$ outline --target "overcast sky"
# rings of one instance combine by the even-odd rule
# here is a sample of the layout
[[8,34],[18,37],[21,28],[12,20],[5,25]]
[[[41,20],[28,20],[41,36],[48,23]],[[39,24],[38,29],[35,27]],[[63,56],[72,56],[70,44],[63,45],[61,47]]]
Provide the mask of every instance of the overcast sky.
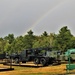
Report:
[[43,33],[45,31],[47,31],[49,33],[57,33],[61,27],[65,26],[69,26],[68,27],[71,31],[74,36],[75,34],[75,0],[0,0],[0,37],[3,37],[9,35],[7,34],[12,34],[12,33],[16,36],[25,35],[30,29],[33,30],[34,34],[39,35]]

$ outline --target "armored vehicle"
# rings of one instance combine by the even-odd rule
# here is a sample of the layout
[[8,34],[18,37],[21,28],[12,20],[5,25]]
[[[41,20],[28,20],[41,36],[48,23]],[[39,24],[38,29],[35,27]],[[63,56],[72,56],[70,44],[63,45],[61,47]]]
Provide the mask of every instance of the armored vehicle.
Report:
[[25,63],[29,61],[33,61],[35,65],[36,64],[39,65],[37,64],[42,64],[42,66],[43,66],[55,63],[60,63],[61,60],[60,57],[61,59],[60,55],[60,51],[53,51],[49,48],[37,48],[33,49],[24,50],[19,54],[15,55],[12,57],[15,61],[16,62],[20,62]]

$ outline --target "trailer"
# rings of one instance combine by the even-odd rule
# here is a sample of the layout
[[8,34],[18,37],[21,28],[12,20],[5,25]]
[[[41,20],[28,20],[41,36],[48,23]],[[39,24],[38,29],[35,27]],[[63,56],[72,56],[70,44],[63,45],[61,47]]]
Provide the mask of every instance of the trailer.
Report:
[[68,57],[70,54],[70,60],[71,62],[75,61],[75,49],[68,49],[65,53],[65,60],[68,61],[69,61],[69,57]]

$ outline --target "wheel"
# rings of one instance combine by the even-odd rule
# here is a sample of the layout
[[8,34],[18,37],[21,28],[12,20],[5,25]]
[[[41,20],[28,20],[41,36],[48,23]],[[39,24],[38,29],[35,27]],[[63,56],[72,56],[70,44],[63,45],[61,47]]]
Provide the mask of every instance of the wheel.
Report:
[[22,63],[26,63],[26,61],[22,61]]
[[39,59],[37,58],[34,59],[34,64],[39,64]]
[[44,66],[48,63],[46,63],[46,59],[45,58],[41,58],[40,60],[40,64],[41,62],[42,66]]

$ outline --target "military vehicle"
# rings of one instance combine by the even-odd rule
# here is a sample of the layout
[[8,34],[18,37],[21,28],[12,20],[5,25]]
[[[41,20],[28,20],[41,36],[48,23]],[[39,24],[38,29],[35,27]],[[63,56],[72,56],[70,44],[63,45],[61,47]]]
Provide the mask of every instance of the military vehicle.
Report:
[[34,63],[34,64],[38,64],[36,65],[41,64],[43,66],[55,63],[60,63],[61,59],[60,55],[61,56],[60,54],[62,53],[59,51],[53,51],[49,48],[37,48],[33,49],[24,50],[19,54],[17,54],[11,55],[11,58],[13,58],[15,62],[15,63],[19,63],[20,62],[25,63],[31,61],[35,62]]
[[70,60],[71,62],[75,60],[75,49],[68,49],[65,53],[65,60],[69,60],[69,56],[70,58]]
[[7,54],[4,52],[2,53],[0,53],[0,61],[2,59],[6,59],[7,58]]

